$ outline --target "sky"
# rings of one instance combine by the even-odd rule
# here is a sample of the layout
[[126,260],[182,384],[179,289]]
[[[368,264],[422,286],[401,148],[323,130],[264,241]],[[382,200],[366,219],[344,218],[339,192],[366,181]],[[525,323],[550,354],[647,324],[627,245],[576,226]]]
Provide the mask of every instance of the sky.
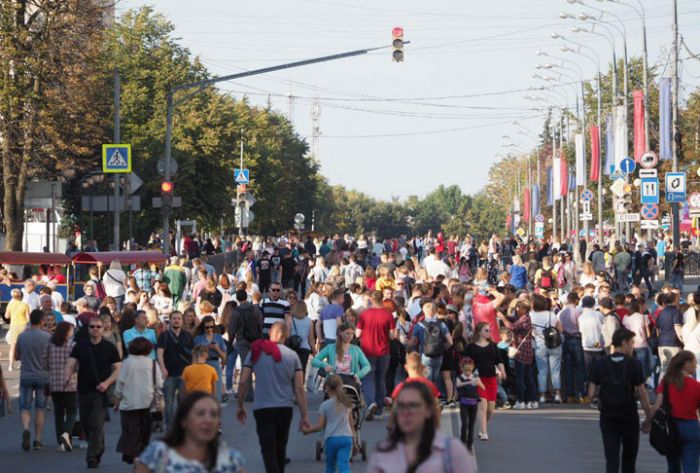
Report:
[[[576,72],[562,71],[572,77],[536,70],[537,64],[557,61],[537,55],[538,51],[575,61],[588,79],[594,78],[595,62],[578,54],[561,52],[562,40],[551,39],[553,31],[594,49],[604,64],[612,59],[608,36],[614,33],[618,56],[622,58],[622,38],[614,26],[596,27],[598,34],[571,31],[571,27],[592,28],[590,23],[559,17],[560,13],[587,14],[626,28],[629,57],[642,54],[641,20],[634,10],[611,0],[584,0],[572,6],[565,0],[420,1],[416,0],[269,0],[254,2],[223,0],[119,0],[116,14],[148,4],[175,24],[175,36],[217,76],[358,49],[390,45],[392,27],[401,26],[405,32],[405,61],[398,63],[391,61],[391,48],[361,56],[297,68],[219,84],[221,90],[260,106],[268,104],[292,120],[298,133],[312,145],[313,114],[320,133],[315,150],[322,172],[331,182],[383,199],[427,194],[439,185],[459,185],[466,194],[476,193],[487,183],[489,168],[507,153],[528,151],[537,143],[543,120],[542,103],[525,98],[538,94],[527,88],[552,84],[530,76],[534,73],[547,74],[563,81],[550,94],[539,93],[541,98],[574,107]],[[647,20],[649,62],[661,75],[670,73],[669,52],[672,39],[672,0],[623,0],[638,9],[643,1]],[[700,1],[678,0],[680,32],[692,52],[700,55]],[[681,48],[681,92],[685,95],[700,85],[700,61]]]

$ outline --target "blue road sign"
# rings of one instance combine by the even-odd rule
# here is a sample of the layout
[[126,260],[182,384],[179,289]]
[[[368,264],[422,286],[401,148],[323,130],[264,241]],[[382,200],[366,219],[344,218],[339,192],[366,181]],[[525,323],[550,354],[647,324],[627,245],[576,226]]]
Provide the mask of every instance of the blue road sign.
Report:
[[686,197],[686,174],[683,172],[667,172],[665,178],[666,202],[681,203],[685,201]]
[[249,169],[243,169],[237,168],[235,169],[234,170],[234,179],[236,184],[249,184],[250,180],[249,175]]
[[102,144],[102,153],[103,173],[130,173],[132,169],[132,165],[131,144]]
[[659,204],[659,182],[658,178],[642,178],[640,188],[641,204]]
[[636,167],[636,164],[634,160],[630,158],[624,158],[620,163],[620,169],[623,173],[628,174],[629,174],[633,173]]
[[659,206],[656,204],[644,204],[641,208],[641,212],[643,219],[648,220],[656,220],[659,215]]
[[583,191],[581,195],[581,200],[585,201],[587,202],[592,200],[593,198],[594,197],[592,192],[588,189],[587,189]]

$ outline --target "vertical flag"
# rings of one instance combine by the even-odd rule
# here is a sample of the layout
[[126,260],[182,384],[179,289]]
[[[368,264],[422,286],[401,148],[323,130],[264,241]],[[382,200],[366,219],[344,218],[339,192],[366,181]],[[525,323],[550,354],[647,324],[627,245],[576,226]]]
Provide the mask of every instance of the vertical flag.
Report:
[[620,163],[629,156],[628,137],[628,131],[626,111],[624,106],[616,106],[614,109],[614,137],[615,141],[614,148],[614,155],[615,169],[620,170]]
[[554,200],[554,192],[552,178],[553,171],[552,167],[548,167],[547,170],[547,205],[549,206],[553,206]]
[[539,184],[534,184],[532,188],[531,208],[531,212],[536,216],[540,213],[540,208],[539,204],[540,196]]
[[565,157],[562,152],[560,162],[561,160],[560,169],[560,192],[562,196],[566,196],[568,193],[569,181],[568,164]]
[[614,158],[614,147],[615,143],[614,128],[614,119],[612,114],[608,114],[606,117],[606,160],[604,170],[604,174],[609,176],[613,167],[615,163]]
[[531,189],[525,186],[523,194],[523,221],[529,222],[530,218],[531,208]]
[[575,173],[572,171],[573,172],[569,172],[569,177],[568,181],[569,187],[569,191],[575,191],[577,186]]
[[551,178],[553,193],[553,201],[556,201],[560,199],[562,186],[561,185],[561,164],[562,160],[559,158],[553,158],[552,171],[552,178]]
[[597,182],[600,177],[600,143],[599,126],[593,125],[590,129],[590,146],[592,159],[591,163],[590,180],[593,182]]
[[634,118],[633,122],[634,134],[634,160],[639,163],[641,156],[646,152],[647,147],[644,129],[644,95],[642,90],[637,90],[633,92],[634,104]]
[[672,109],[671,82],[671,78],[661,78],[659,85],[659,158],[662,160],[668,160],[672,159]]
[[582,134],[578,133],[575,136],[575,150],[576,162],[575,171],[576,181],[576,185],[581,186],[586,186],[586,161],[584,149],[584,138]]

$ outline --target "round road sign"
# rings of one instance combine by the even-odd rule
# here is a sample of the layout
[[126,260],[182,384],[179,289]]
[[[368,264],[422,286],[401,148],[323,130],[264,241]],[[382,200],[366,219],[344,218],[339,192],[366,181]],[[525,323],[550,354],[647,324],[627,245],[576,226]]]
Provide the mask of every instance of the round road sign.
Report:
[[585,189],[581,194],[581,200],[585,201],[586,202],[591,201],[593,198],[594,197],[592,192],[588,189]]
[[657,220],[659,213],[659,208],[658,204],[651,204],[647,203],[642,205],[641,210],[641,214],[644,220]]
[[694,209],[700,208],[700,193],[696,192],[691,194],[688,197],[688,202],[690,207]]
[[545,220],[544,216],[541,214],[537,214],[535,218],[535,221],[538,222],[543,223]]
[[652,151],[646,151],[640,158],[640,165],[642,168],[649,169],[654,168],[658,163],[658,157],[656,153]]
[[631,174],[635,170],[636,166],[636,164],[634,160],[630,158],[624,158],[620,163],[620,169],[623,173],[627,174]]

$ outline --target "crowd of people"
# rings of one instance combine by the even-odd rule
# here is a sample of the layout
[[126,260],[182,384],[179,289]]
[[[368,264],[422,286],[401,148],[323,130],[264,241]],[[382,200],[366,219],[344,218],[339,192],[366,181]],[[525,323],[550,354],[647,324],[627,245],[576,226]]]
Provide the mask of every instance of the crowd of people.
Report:
[[[608,241],[607,247],[576,248],[554,241],[526,243],[516,236],[480,242],[472,238],[446,238],[440,233],[434,237],[385,239],[345,236],[240,240],[232,248],[234,257],[217,271],[207,258],[218,250],[189,236],[182,256],[172,256],[164,269],[147,263],[126,269],[115,259],[106,271],[90,267],[81,297],[72,304],[59,298],[48,283],[35,293],[36,278],[26,280],[24,290],[14,289],[4,317],[9,324],[10,370],[20,361],[20,401],[23,450],[41,449],[45,407],[49,397],[54,407],[56,441],[60,449],[71,452],[75,430],[87,441],[86,465],[97,468],[104,452],[104,422],[110,420],[110,408],[120,414],[121,436],[115,448],[138,471],[180,471],[175,466],[197,460],[204,470],[242,472],[242,455],[225,444],[220,430],[221,410],[235,397],[239,422],[248,422],[246,402],[251,403],[266,473],[282,473],[289,460],[286,451],[295,404],[299,411],[299,430],[305,434],[323,430],[327,472],[348,470],[362,423],[387,418],[388,436],[370,457],[369,472],[474,471],[474,440],[490,441],[488,425],[497,409],[539,409],[544,403],[594,405],[601,411],[601,426],[609,472],[634,469],[640,430],[637,401],[648,416],[641,428],[647,430],[665,398],[678,431],[678,450],[668,456],[669,471],[696,471],[700,445],[697,414],[700,403],[697,362],[700,351],[700,291],[682,300],[682,252],[669,253],[665,241],[631,242]],[[460,409],[460,439],[445,437],[438,429],[441,409]],[[673,254],[672,272],[680,268],[680,283],[662,284],[657,276],[661,258]],[[308,412],[307,392],[325,391],[318,421],[313,425]],[[359,408],[346,395],[350,387],[359,394]],[[151,441],[152,431],[166,430],[165,440]],[[651,388],[660,393],[652,405],[646,394]],[[30,429],[32,409],[35,415],[33,443]]]

